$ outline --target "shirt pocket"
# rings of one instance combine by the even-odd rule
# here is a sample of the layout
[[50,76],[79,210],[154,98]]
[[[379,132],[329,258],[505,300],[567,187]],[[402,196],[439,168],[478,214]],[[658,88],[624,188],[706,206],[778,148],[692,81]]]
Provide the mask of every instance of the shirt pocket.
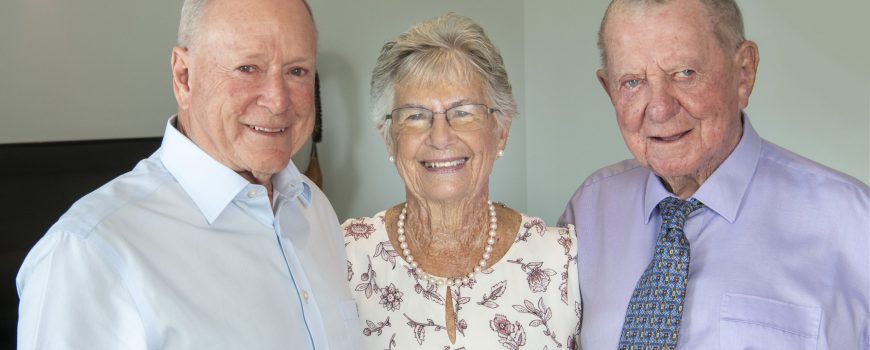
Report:
[[790,350],[817,349],[818,338],[822,312],[820,307],[799,305],[750,295],[728,293],[723,297],[720,307],[719,323],[720,327],[720,349],[726,350],[737,349],[745,350],[754,349],[786,349]]

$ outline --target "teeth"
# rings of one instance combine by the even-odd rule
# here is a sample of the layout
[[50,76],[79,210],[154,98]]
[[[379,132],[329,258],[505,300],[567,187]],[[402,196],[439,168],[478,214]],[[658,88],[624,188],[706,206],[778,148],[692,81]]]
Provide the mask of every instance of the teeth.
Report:
[[264,132],[273,133],[282,132],[287,128],[278,128],[274,129],[250,125],[249,127],[254,130]]
[[441,168],[458,166],[464,164],[467,160],[463,158],[464,159],[453,160],[455,161],[437,162],[424,162],[424,166],[431,169],[436,168]]

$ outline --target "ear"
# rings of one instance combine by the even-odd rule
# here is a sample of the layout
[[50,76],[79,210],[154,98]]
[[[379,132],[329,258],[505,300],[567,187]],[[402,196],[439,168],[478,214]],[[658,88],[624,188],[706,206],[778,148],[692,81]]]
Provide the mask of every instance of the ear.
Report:
[[606,70],[602,68],[597,70],[596,73],[597,78],[602,87],[605,91],[610,99],[613,100],[613,98],[610,92],[609,86],[607,78],[607,74]]
[[498,140],[498,150],[504,150],[506,146],[511,126],[512,122],[512,116],[508,116],[503,123],[499,131]]
[[753,89],[756,78],[757,70],[760,59],[757,43],[747,40],[740,44],[737,49],[735,56],[736,63],[739,73],[738,93],[740,109],[745,109],[748,105],[748,101]]
[[191,59],[188,49],[177,46],[173,48],[171,58],[172,82],[174,94],[176,98],[179,110],[185,110],[189,109],[190,91],[189,79],[190,77],[189,66]]
[[395,157],[396,152],[395,151],[395,141],[391,141],[387,140],[388,141],[385,141],[388,154],[388,156],[393,157]]
[[384,142],[388,153],[388,156],[395,157],[396,152],[395,151],[395,145],[397,140],[393,138],[393,134],[391,132],[391,128],[385,128],[384,124],[379,125],[379,132],[382,133]]

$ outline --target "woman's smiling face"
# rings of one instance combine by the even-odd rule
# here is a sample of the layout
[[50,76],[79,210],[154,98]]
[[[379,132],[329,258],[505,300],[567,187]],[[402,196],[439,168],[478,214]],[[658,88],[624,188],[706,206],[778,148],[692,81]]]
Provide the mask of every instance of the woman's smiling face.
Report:
[[429,84],[402,83],[396,86],[393,108],[420,107],[436,112],[430,130],[421,133],[409,134],[399,133],[395,123],[391,127],[392,148],[390,152],[395,158],[398,171],[405,184],[408,195],[426,201],[450,202],[475,198],[487,195],[489,178],[497,154],[506,144],[509,124],[502,131],[497,125],[495,114],[487,116],[484,127],[469,131],[456,131],[448,124],[444,111],[456,106],[468,104],[491,104],[485,97],[483,85],[478,78],[468,82],[436,82]]

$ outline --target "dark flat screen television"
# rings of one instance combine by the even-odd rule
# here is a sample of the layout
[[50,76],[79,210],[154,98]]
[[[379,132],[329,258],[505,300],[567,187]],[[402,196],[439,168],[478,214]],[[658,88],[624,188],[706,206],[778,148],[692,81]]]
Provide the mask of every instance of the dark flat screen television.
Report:
[[46,231],[76,200],[114,178],[130,170],[142,159],[146,158],[159,148],[161,138],[123,139],[5,144],[0,144],[0,213],[0,268],[0,324],[0,349],[14,349],[16,345],[16,329],[18,313],[18,300],[15,282],[15,276],[27,252]]

